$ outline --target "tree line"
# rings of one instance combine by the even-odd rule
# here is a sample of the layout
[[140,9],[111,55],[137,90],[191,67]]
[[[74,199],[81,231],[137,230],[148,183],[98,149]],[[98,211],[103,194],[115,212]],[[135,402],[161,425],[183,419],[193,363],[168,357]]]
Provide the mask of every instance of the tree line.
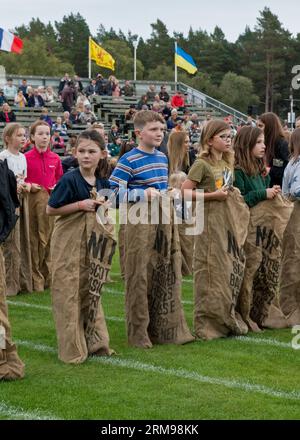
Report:
[[[119,79],[133,79],[133,42],[138,40],[137,55],[137,79],[157,80],[161,81],[174,80],[174,41],[193,57],[198,67],[198,72],[194,75],[190,75],[178,68],[178,80],[206,93],[246,113],[250,105],[259,112],[266,111],[275,111],[285,118],[289,107],[289,99],[292,76],[291,71],[293,66],[299,64],[300,42],[300,32],[295,37],[282,25],[279,19],[268,7],[260,12],[254,30],[247,27],[234,43],[227,40],[221,28],[216,26],[212,33],[199,29],[190,28],[187,36],[180,32],[175,32],[171,36],[165,24],[159,19],[151,25],[152,30],[149,38],[144,39],[129,31],[126,35],[122,30],[107,29],[100,23],[95,36],[91,34],[87,21],[78,13],[65,16],[59,21],[44,23],[38,18],[32,18],[28,24],[19,26],[13,30],[24,40],[24,50],[22,55],[0,53],[0,62],[9,74],[59,76],[66,72],[75,73],[83,77],[88,76],[88,40],[89,34],[116,59],[116,69],[114,73]],[[110,76],[111,71],[97,66],[93,63],[92,74],[101,73],[105,76]]]

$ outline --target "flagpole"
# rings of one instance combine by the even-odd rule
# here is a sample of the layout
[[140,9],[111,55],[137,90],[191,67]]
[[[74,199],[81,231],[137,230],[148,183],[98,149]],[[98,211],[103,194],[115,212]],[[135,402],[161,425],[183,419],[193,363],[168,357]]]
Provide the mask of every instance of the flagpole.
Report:
[[175,41],[175,50],[174,59],[175,75],[175,91],[177,91],[177,83],[178,79],[177,70],[176,60],[177,48],[177,41]]
[[88,74],[90,80],[91,78],[91,48],[90,50],[91,46],[91,38],[89,35],[88,52],[89,63],[88,66]]

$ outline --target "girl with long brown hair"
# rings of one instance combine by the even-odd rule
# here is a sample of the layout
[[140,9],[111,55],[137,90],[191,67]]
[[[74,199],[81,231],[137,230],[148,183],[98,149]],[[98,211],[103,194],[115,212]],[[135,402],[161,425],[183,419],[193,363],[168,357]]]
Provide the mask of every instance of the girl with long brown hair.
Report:
[[239,189],[249,207],[253,207],[261,201],[268,199],[273,199],[280,191],[280,186],[275,186],[269,188],[271,179],[267,172],[264,160],[264,158],[266,147],[264,141],[264,135],[261,129],[255,127],[245,126],[239,132],[234,141],[235,165],[235,181],[234,185]]
[[269,112],[270,113],[265,113],[260,116],[257,123],[257,127],[264,131],[266,150],[265,154],[267,166],[270,168],[270,185],[282,185],[282,181],[285,167],[287,166],[289,159],[289,154],[288,143],[285,137],[280,120],[275,113]]
[[189,148],[190,142],[188,133],[184,131],[178,132],[173,131],[170,135],[167,146],[168,150],[169,168],[169,175],[183,171],[187,174],[192,164],[189,152]]

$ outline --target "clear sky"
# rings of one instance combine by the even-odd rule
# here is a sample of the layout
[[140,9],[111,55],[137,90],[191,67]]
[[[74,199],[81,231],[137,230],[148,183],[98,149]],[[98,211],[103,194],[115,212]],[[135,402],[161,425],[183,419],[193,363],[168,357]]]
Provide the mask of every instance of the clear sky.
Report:
[[125,34],[129,30],[145,38],[149,37],[151,32],[150,24],[155,22],[158,17],[164,22],[171,33],[175,30],[186,34],[191,26],[195,29],[204,29],[211,33],[216,25],[220,26],[229,41],[235,41],[239,34],[243,32],[246,26],[254,27],[260,10],[267,6],[278,16],[284,27],[295,35],[300,31],[300,23],[299,19],[300,7],[300,0],[290,0],[286,2],[279,0],[155,0],[76,0],[65,2],[61,0],[38,1],[28,0],[11,0],[7,2],[1,0],[0,27],[11,31],[16,25],[27,24],[32,17],[38,17],[44,22],[61,20],[63,16],[73,12],[80,12],[87,21],[92,33],[95,34],[98,27],[101,23],[107,28],[121,29]]

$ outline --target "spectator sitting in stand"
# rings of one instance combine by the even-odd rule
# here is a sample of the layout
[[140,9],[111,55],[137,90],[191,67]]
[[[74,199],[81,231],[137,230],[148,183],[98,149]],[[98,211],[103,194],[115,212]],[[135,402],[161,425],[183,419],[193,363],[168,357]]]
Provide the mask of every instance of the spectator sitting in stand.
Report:
[[192,122],[192,124],[190,128],[189,133],[190,140],[192,144],[200,142],[201,130],[198,123],[196,122]]
[[125,111],[125,120],[126,122],[131,121],[133,121],[134,115],[135,115],[137,111],[134,104],[131,104],[129,109]]
[[71,110],[70,117],[71,118],[69,118],[72,125],[80,124],[80,120],[79,117],[80,113],[78,111],[76,107],[73,107]]
[[184,98],[182,93],[178,90],[174,96],[172,97],[171,104],[173,108],[176,108],[180,110],[185,108],[185,103]]
[[72,123],[70,119],[70,113],[69,111],[65,111],[63,114],[63,120],[62,122],[66,125],[67,129],[71,129],[72,127]]
[[44,101],[45,102],[46,102],[46,98],[47,98],[46,94],[46,90],[44,86],[39,86],[38,88],[38,92],[40,96],[41,96]]
[[124,96],[131,97],[135,95],[135,92],[134,87],[130,82],[129,80],[126,80],[124,85],[121,90],[121,94]]
[[7,99],[14,99],[17,93],[17,89],[15,85],[13,85],[13,80],[10,78],[7,79],[7,84],[5,85],[3,89],[4,95],[5,95]]
[[33,95],[30,96],[28,100],[28,106],[34,108],[40,108],[45,107],[45,104],[43,99],[39,94],[38,89],[34,89]]
[[156,102],[156,100],[152,105],[152,106],[151,110],[157,112],[157,113],[161,113],[162,111],[161,107],[160,102]]
[[148,103],[148,99],[147,95],[142,95],[138,103],[137,104],[137,110],[142,110],[143,105],[144,106],[147,106],[148,111],[150,108],[149,104]]
[[188,132],[190,129],[193,123],[191,120],[190,113],[189,111],[185,111],[183,117],[183,129]]
[[109,143],[114,143],[115,141],[120,135],[119,129],[117,125],[112,125],[109,133],[108,136]]
[[58,91],[58,95],[60,95],[66,83],[66,82],[70,81],[70,78],[68,73],[65,73],[64,77],[61,79],[59,84]]
[[84,107],[84,111],[80,114],[79,119],[82,124],[93,124],[95,121],[96,123],[96,117],[94,113],[93,113],[91,109],[91,105],[85,105]]
[[98,94],[97,86],[96,81],[97,80],[93,79],[89,82],[91,83],[85,88],[85,95],[88,96],[93,96]]
[[122,140],[121,137],[118,137],[114,139],[114,141],[108,144],[108,150],[110,154],[111,157],[115,157],[119,155],[120,149],[122,144]]
[[162,85],[161,88],[160,92],[159,93],[160,100],[161,100],[167,103],[168,101],[169,103],[170,97],[166,90],[166,86]]
[[54,132],[50,142],[51,148],[51,150],[60,156],[64,156],[65,154],[65,145],[63,137],[60,136],[60,132],[58,129],[54,129]]
[[17,94],[14,99],[14,105],[19,108],[23,108],[27,105],[27,101],[23,94],[22,90],[19,90]]
[[67,134],[67,125],[62,122],[62,118],[59,116],[58,116],[55,123],[53,124],[52,128],[53,132],[59,132],[57,133],[61,136],[66,136]]
[[176,127],[177,123],[178,120],[181,119],[178,115],[178,111],[175,109],[174,108],[171,112],[171,116],[167,121],[167,129],[170,130],[174,129]]
[[154,101],[154,99],[156,95],[155,85],[151,84],[153,85],[150,85],[146,94],[146,95],[148,99],[148,101]]
[[2,106],[4,102],[5,104],[7,101],[7,100],[4,94],[3,89],[0,89],[0,106]]
[[46,122],[47,122],[51,129],[53,125],[53,122],[51,118],[48,113],[48,109],[44,107],[42,110],[42,115],[41,113],[40,119]]
[[56,102],[57,98],[57,96],[55,92],[54,92],[52,87],[50,86],[49,85],[46,89],[45,96],[46,94],[46,102],[48,103],[52,103]]
[[78,92],[78,94],[76,102],[76,106],[80,105],[78,104],[86,105],[90,105],[90,101],[89,100],[85,95],[84,93],[80,92]]
[[23,94],[27,101],[28,99],[28,88],[27,81],[26,79],[22,79],[21,85],[19,87],[19,91],[20,89],[23,93]]
[[0,122],[11,123],[9,122],[14,122],[16,121],[16,117],[14,112],[11,109],[8,103],[4,103],[2,106],[2,111],[0,111]]

